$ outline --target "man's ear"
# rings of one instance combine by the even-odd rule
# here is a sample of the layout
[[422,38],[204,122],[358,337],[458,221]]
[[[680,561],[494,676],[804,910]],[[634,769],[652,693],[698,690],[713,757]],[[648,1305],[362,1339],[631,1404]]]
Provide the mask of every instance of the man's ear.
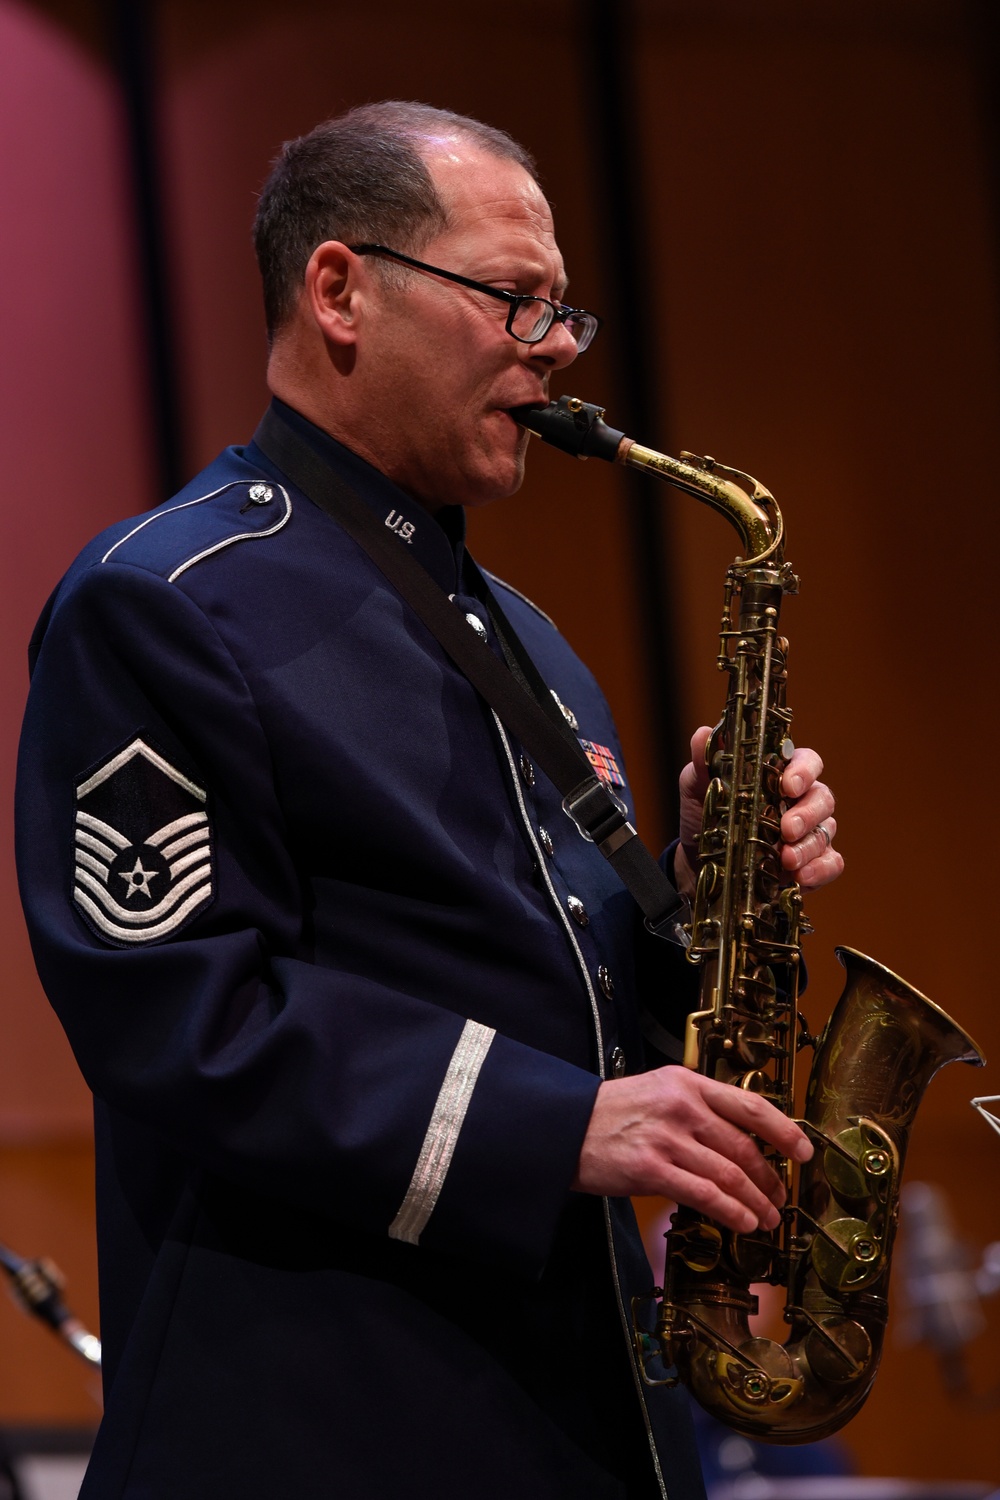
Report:
[[358,317],[364,298],[362,285],[366,277],[358,258],[342,242],[331,240],[322,243],[314,250],[306,267],[304,282],[306,301],[314,321],[328,343],[342,347],[353,346],[357,338]]

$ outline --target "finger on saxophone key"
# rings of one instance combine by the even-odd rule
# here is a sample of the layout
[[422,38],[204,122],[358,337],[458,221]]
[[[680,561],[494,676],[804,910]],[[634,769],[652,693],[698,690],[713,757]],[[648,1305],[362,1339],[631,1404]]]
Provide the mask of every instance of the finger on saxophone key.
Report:
[[807,747],[796,747],[784,768],[781,779],[781,789],[784,794],[792,798],[798,798],[805,794],[813,784],[819,781],[823,771],[823,761],[817,752]]
[[832,847],[837,828],[835,814],[836,800],[830,788],[818,778],[822,770],[822,759],[812,750],[796,749],[783,774],[781,788],[786,797],[794,797],[793,802],[783,802],[780,829],[783,842],[781,861],[784,869],[794,874],[801,887],[811,889],[830,883],[843,872],[844,862],[840,852]]
[[661,1194],[705,1214],[740,1234],[777,1226],[786,1197],[785,1186],[763,1154],[759,1141],[796,1160],[806,1159],[813,1149],[797,1125],[768,1101],[681,1067],[668,1066],[643,1074],[605,1081],[598,1087],[591,1117],[583,1140],[573,1187],[578,1191],[613,1196]]

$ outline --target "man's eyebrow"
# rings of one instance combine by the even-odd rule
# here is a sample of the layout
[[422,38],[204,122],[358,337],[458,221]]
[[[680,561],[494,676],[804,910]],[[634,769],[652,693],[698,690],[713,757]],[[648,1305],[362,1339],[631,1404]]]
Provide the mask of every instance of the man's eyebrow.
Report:
[[[549,282],[549,292],[552,299],[561,302],[565,296],[569,285],[569,279],[564,269]],[[543,268],[538,264],[531,266],[522,263],[521,273],[525,283],[534,281],[537,276],[539,283],[544,277],[545,273]]]

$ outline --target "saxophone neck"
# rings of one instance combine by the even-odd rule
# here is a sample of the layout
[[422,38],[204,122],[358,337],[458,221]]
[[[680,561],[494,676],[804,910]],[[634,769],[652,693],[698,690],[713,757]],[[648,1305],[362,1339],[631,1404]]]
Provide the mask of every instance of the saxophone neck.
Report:
[[545,407],[523,407],[510,409],[514,419],[552,445],[578,458],[597,457],[651,474],[698,498],[725,516],[736,529],[748,556],[740,566],[782,565],[783,527],[781,512],[769,491],[750,475],[717,463],[714,459],[685,453],[678,460],[639,444],[604,422],[604,408],[564,395]]
[[784,533],[781,511],[768,489],[752,476],[710,458],[683,452],[678,460],[625,438],[620,445],[616,460],[628,467],[652,474],[691,494],[725,516],[737,532],[748,555],[742,562],[742,566],[780,565],[782,561]]

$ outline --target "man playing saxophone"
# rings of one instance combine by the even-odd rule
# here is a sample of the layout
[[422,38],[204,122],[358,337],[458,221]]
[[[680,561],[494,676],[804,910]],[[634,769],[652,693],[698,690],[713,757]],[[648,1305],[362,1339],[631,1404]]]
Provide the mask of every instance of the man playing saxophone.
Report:
[[[628,1301],[651,1284],[627,1195],[662,1192],[739,1231],[775,1225],[785,1190],[752,1137],[801,1162],[812,1150],[800,1128],[764,1100],[675,1066],[644,1071],[637,1011],[650,986],[693,1005],[693,979],[681,949],[648,936],[616,874],[563,814],[560,795],[367,554],[283,461],[374,519],[499,656],[495,602],[576,735],[603,752],[606,782],[631,805],[616,729],[594,680],[541,612],[501,583],[485,589],[464,548],[464,508],[510,496],[521,482],[527,438],[509,410],[538,404],[595,334],[597,319],[564,303],[566,280],[548,206],[527,153],[501,131],[421,105],[387,104],[356,110],[285,146],[261,195],[255,230],[270,337],[271,410],[251,443],[230,449],[158,511],[114,526],[81,555],[50,601],[32,644],[33,683],[20,757],[19,852],[22,887],[39,971],[95,1096],[106,1414],[80,1500],[327,1500],[331,1495],[542,1500],[684,1500],[702,1493],[683,1390],[642,1390],[627,1326]],[[840,874],[833,800],[814,752],[797,749],[783,772],[783,868],[809,888]],[[665,863],[688,894],[705,781],[703,729],[681,782],[682,834]]]

